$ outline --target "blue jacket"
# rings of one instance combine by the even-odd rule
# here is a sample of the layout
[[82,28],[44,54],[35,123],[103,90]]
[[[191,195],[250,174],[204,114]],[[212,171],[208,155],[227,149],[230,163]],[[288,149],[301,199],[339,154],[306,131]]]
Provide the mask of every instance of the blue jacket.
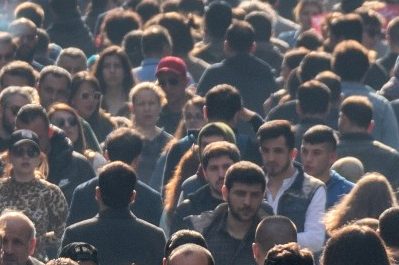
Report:
[[336,171],[332,170],[330,174],[331,177],[326,184],[327,188],[327,203],[326,208],[328,209],[336,204],[342,197],[344,195],[350,192],[353,187],[354,187],[354,183],[351,182],[346,179],[338,173]]

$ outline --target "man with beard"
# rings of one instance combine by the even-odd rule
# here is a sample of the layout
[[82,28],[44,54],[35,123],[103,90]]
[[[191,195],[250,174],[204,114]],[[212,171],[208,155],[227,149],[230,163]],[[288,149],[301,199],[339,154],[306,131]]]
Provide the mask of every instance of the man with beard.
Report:
[[263,200],[266,185],[265,176],[262,169],[255,164],[247,161],[240,161],[229,167],[226,173],[222,193],[223,198],[227,203],[220,204],[214,211],[204,212],[200,215],[193,215],[186,218],[189,227],[201,233],[204,237],[207,243],[208,247],[215,259],[215,264],[222,265],[256,264],[252,254],[251,246],[254,238],[256,227],[262,218],[271,214],[271,208]]
[[294,163],[297,151],[295,148],[295,137],[290,123],[285,120],[275,120],[267,122],[260,127],[257,134],[267,182],[266,189],[266,198],[273,208],[275,214],[286,216],[292,220],[297,227],[298,235],[298,243],[303,247],[308,248],[314,252],[320,251],[325,239],[325,228],[321,221],[324,214],[326,205],[326,192],[325,185],[319,180],[306,174],[299,164]]
[[9,86],[0,93],[0,152],[5,151],[8,147],[8,140],[10,136],[14,130],[15,126],[15,119],[18,112],[21,107],[27,104],[38,103],[39,97],[36,89],[32,87],[26,86],[21,87],[19,86]]

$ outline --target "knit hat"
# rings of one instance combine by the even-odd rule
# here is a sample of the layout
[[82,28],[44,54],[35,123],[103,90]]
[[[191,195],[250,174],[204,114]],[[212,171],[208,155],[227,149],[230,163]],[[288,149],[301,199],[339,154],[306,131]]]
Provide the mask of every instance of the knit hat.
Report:
[[213,123],[209,123],[202,128],[199,133],[197,139],[197,144],[200,145],[200,140],[201,140],[203,136],[212,135],[219,135],[223,137],[225,141],[236,144],[236,139],[234,131],[226,124],[222,122],[211,122]]

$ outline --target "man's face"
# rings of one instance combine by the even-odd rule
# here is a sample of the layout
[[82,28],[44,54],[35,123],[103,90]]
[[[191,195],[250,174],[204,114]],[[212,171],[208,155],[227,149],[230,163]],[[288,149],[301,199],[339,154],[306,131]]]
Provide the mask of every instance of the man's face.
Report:
[[10,97],[6,103],[6,104],[2,109],[2,124],[3,128],[6,132],[10,134],[14,131],[15,127],[15,119],[18,112],[21,107],[25,105],[30,103],[26,98],[20,95],[16,94]]
[[336,158],[336,154],[334,150],[330,147],[329,147],[327,143],[316,144],[312,144],[303,142],[301,148],[301,157],[305,172],[317,178],[328,176],[331,166],[334,162]]
[[65,56],[58,62],[58,66],[59,66],[65,69],[72,75],[76,74],[77,72],[86,70],[86,62],[81,59],[80,57]]
[[11,44],[7,43],[1,43],[0,41],[0,69],[5,65],[15,59],[15,52],[13,47]]
[[38,90],[42,106],[47,109],[49,106],[55,102],[62,102],[67,103],[69,95],[69,91],[68,82],[67,78],[63,77],[58,77],[52,74],[48,74],[42,81],[39,85],[39,90]]
[[49,129],[45,121],[39,117],[32,121],[28,124],[18,121],[16,123],[16,128],[19,129],[28,129],[34,132],[38,135],[39,139],[39,143],[41,151],[47,153],[50,151],[50,144]]
[[232,216],[232,217],[241,222],[248,222],[252,220],[255,216],[262,202],[264,195],[261,184],[251,184],[251,185],[235,182],[229,191],[225,185],[224,187],[224,197],[227,201],[229,206],[229,212]]
[[208,182],[211,189],[211,192],[213,196],[221,198],[222,197],[221,192],[221,191],[224,181],[225,174],[228,168],[233,164],[234,164],[234,161],[227,156],[224,155],[219,157],[211,158],[208,163],[207,167],[203,169],[206,181]]
[[29,256],[33,254],[35,246],[35,240],[30,238],[29,232],[28,228],[26,224],[19,220],[11,220],[6,222],[6,226],[4,230],[3,244],[2,249],[2,262],[0,262],[3,265],[26,265],[28,260]]
[[184,97],[185,97],[185,92],[184,94],[187,84],[187,78],[183,76],[180,76],[172,72],[162,72],[157,75],[157,79],[160,86],[164,91],[166,95],[168,102],[168,104],[172,104],[179,101]]
[[285,174],[289,168],[295,155],[295,149],[291,150],[288,149],[285,138],[283,136],[279,136],[279,137],[271,139],[266,140],[261,143],[261,147],[260,149],[263,161],[264,167],[269,177],[278,177]]
[[28,24],[21,24],[17,26],[16,26],[14,31],[12,32],[14,41],[16,43],[17,47],[17,57],[22,60],[30,62],[33,58],[37,42],[37,31],[35,27]]

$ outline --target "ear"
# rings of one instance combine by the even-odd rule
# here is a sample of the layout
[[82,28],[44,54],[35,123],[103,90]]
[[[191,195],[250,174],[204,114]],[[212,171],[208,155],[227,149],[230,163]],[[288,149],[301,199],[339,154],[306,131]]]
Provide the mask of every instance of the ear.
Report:
[[259,248],[257,244],[258,243],[253,242],[255,243],[252,243],[252,251],[254,259],[257,261],[259,256]]
[[249,50],[249,53],[254,54],[255,54],[257,45],[256,46],[256,41],[254,41],[251,46]]
[[97,202],[98,202],[102,201],[101,192],[99,186],[96,186],[95,193],[95,198]]
[[32,256],[33,256],[33,255],[35,251],[37,241],[36,238],[32,238],[29,243],[29,255]]
[[202,171],[204,176],[204,178],[208,183],[208,178],[206,173],[206,169],[205,171],[204,167],[201,166]]
[[162,265],[167,265],[167,259],[164,257],[163,256]]
[[135,202],[136,198],[136,192],[137,191],[133,190],[130,198],[130,204],[133,204]]
[[374,119],[373,121],[372,119],[367,129],[367,131],[370,135],[374,129],[375,125]]
[[298,101],[296,104],[296,111],[299,116],[303,116],[303,113],[301,108]]
[[128,106],[130,113],[134,114],[134,105],[131,101],[130,103],[129,101]]
[[203,115],[205,120],[208,121],[208,110],[206,105],[204,105],[202,111],[203,111]]
[[298,152],[299,151],[295,148],[293,148],[290,152],[290,157],[292,161],[296,159]]
[[222,187],[222,192],[223,200],[227,202],[228,200],[228,196],[229,192],[227,187],[224,185]]
[[103,153],[104,158],[108,161],[110,161],[108,152],[106,149]]

